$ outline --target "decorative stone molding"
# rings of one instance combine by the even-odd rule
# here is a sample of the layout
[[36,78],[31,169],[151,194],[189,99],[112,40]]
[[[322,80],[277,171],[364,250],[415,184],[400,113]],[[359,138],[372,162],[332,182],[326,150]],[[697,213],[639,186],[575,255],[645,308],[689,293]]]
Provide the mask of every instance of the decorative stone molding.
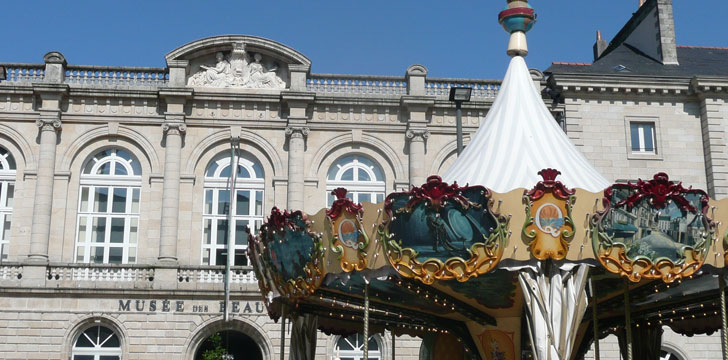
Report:
[[410,129],[406,131],[406,137],[411,141],[424,141],[429,138],[430,134],[430,131],[426,129]]
[[52,115],[42,114],[40,118],[36,120],[36,124],[40,129],[42,131],[59,131],[61,128],[62,122],[61,124],[60,113]]
[[179,135],[184,134],[186,131],[186,124],[183,122],[166,122],[161,125],[161,126],[164,133],[168,135],[170,134]]
[[288,126],[285,131],[286,136],[293,138],[300,138],[307,137],[310,131],[311,130],[307,127],[301,126]]

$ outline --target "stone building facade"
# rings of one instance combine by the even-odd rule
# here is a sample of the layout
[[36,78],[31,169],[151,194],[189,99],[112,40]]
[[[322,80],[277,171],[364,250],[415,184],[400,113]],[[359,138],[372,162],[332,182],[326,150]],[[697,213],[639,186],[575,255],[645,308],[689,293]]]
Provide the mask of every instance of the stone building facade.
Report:
[[[221,36],[194,41],[167,54],[167,68],[119,68],[71,65],[59,52],[46,53],[43,64],[4,64],[0,84],[0,168],[2,232],[0,275],[0,358],[47,358],[112,359],[196,358],[204,341],[217,331],[232,331],[233,341],[250,342],[261,359],[279,359],[282,326],[268,318],[245,256],[245,225],[257,228],[272,206],[300,209],[313,213],[326,206],[331,188],[347,186],[357,201],[381,201],[386,193],[424,183],[427,175],[441,172],[453,159],[456,149],[454,105],[447,100],[449,86],[456,84],[474,87],[473,100],[463,106],[464,132],[474,133],[497,94],[500,81],[428,78],[425,66],[412,65],[403,77],[310,74],[310,61],[300,53],[276,42],[251,36]],[[318,350],[321,359],[358,358],[362,339],[321,336]],[[224,245],[229,237],[235,246],[231,323],[222,322]],[[238,164],[235,199],[232,208],[235,231],[226,233],[230,196],[231,149],[234,145]],[[398,336],[395,347],[397,359],[418,359],[420,340]],[[391,334],[377,335],[372,358],[391,359]],[[282,334],[290,340],[290,325]]]

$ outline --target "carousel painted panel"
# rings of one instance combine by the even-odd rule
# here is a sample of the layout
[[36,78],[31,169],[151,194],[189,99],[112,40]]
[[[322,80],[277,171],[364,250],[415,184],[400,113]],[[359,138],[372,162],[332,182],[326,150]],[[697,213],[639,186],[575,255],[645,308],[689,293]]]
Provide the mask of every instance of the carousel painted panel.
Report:
[[385,218],[379,235],[385,245],[386,253],[392,265],[401,275],[430,284],[437,280],[451,280],[466,281],[470,278],[487,273],[495,267],[502,257],[508,230],[508,219],[492,211],[493,202],[490,191],[480,186],[462,187],[445,183],[437,176],[431,176],[423,187],[415,187],[408,192],[390,194],[385,201]]
[[605,190],[603,202],[604,209],[591,218],[590,227],[595,256],[608,271],[625,276],[635,283],[644,278],[651,279],[662,279],[668,283],[694,274],[705,262],[708,250],[714,240],[716,225],[708,215],[709,199],[705,191],[689,188],[684,188],[681,183],[672,183],[666,173],[658,173],[649,181],[640,180],[636,183],[616,184]]

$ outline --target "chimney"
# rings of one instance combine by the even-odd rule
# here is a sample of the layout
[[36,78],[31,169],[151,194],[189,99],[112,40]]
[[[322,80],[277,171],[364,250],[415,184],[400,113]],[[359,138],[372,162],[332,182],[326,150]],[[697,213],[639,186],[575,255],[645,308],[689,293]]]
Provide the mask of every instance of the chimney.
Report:
[[663,65],[679,65],[677,55],[676,37],[675,35],[673,11],[672,0],[657,0],[657,6],[659,26],[659,33],[661,48]]
[[596,41],[593,47],[594,57],[594,61],[597,61],[600,57],[606,48],[607,48],[608,44],[606,40],[603,40],[602,35],[600,30],[597,30],[596,37]]

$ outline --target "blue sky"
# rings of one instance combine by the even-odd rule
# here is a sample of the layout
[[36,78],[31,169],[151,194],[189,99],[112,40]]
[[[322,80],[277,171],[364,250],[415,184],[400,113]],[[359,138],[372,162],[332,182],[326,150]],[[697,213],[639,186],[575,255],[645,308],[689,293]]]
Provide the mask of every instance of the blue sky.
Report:
[[[51,50],[61,51],[72,64],[97,65],[164,66],[164,54],[179,46],[200,38],[222,34],[250,34],[272,39],[292,47],[312,59],[312,72],[402,75],[410,64],[419,63],[428,67],[431,76],[492,78],[503,78],[509,58],[505,54],[508,36],[497,22],[497,14],[506,4],[505,0],[460,0],[416,1],[405,0],[335,1],[178,1],[6,1],[2,3],[3,19],[0,23],[0,62],[42,62],[42,55]],[[613,37],[636,9],[638,0],[531,0],[540,18],[528,38],[531,53],[527,59],[530,67],[544,70],[554,61],[591,62],[596,29],[601,29],[607,41]],[[723,17],[728,13],[728,2],[724,0],[674,0],[678,45],[728,46]]]

